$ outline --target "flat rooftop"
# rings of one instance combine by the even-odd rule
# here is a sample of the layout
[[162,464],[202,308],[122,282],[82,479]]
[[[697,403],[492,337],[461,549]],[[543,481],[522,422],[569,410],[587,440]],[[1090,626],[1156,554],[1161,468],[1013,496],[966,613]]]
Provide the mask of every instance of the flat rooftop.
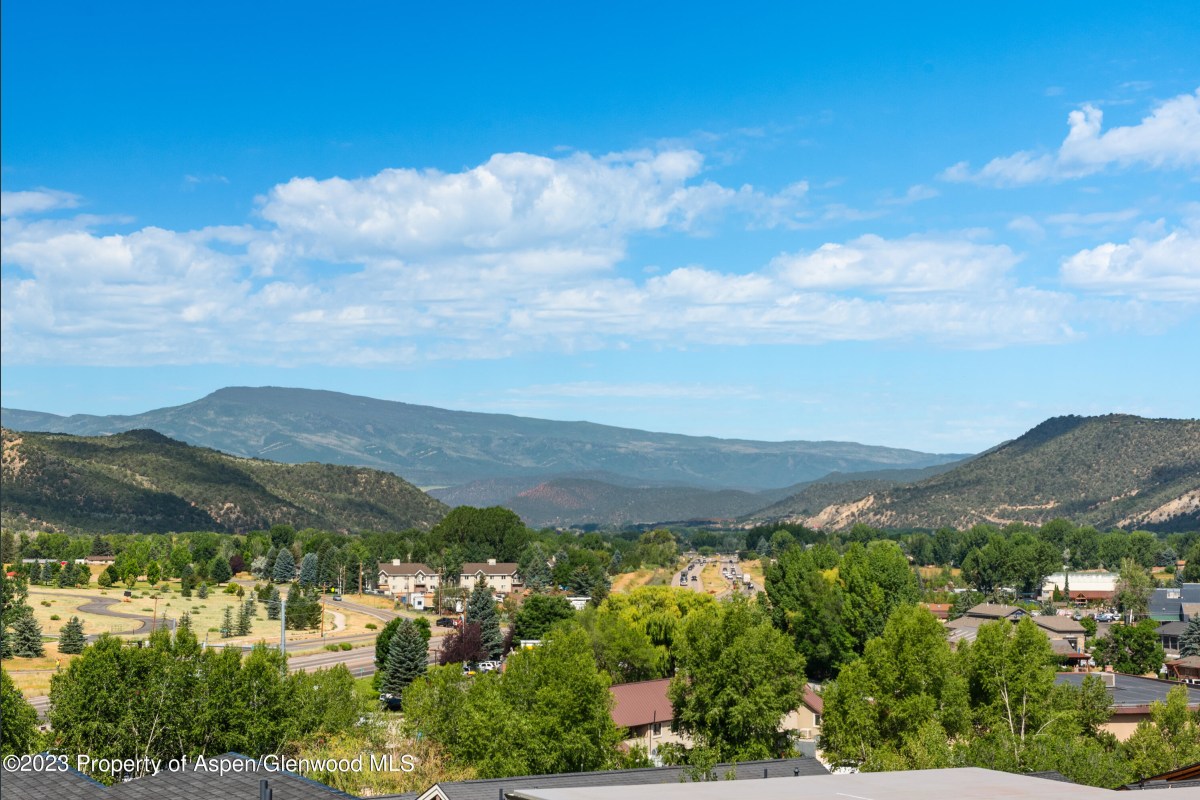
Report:
[[726,781],[646,786],[590,787],[551,789],[521,789],[510,791],[507,796],[521,800],[727,800],[739,797],[760,800],[928,800],[935,798],[965,800],[1115,800],[1114,791],[1057,781],[978,768],[961,768],[920,771],[860,773],[838,775],[771,778],[731,783]]
[[1115,676],[1115,686],[1105,685],[1116,709],[1148,706],[1154,702],[1165,702],[1168,692],[1176,686],[1184,686],[1188,692],[1190,706],[1200,705],[1200,689],[1177,682],[1116,673],[1059,673],[1056,677],[1056,683],[1080,686],[1085,678],[1091,675],[1099,677],[1107,682]]

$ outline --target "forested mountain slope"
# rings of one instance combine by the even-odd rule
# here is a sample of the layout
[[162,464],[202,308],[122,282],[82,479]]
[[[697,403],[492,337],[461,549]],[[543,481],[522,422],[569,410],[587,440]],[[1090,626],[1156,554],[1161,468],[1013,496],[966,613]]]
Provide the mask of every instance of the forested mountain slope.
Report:
[[860,522],[882,527],[966,527],[979,522],[1007,523],[1013,521],[1040,523],[1059,517],[1103,527],[1111,526],[1190,530],[1200,527],[1200,420],[1147,419],[1128,415],[1108,415],[1095,417],[1068,416],[1052,418],[1014,440],[935,477],[907,485],[868,491],[854,500],[832,503],[819,511],[792,517],[814,527],[844,528]]
[[390,472],[313,463],[294,465],[240,458],[178,442],[153,431],[137,430],[106,437],[81,437],[58,434],[21,433],[3,429],[2,512],[5,527],[42,523],[58,528],[104,531],[137,531],[240,530],[266,528],[278,523],[335,530],[428,528],[443,517],[448,508]]

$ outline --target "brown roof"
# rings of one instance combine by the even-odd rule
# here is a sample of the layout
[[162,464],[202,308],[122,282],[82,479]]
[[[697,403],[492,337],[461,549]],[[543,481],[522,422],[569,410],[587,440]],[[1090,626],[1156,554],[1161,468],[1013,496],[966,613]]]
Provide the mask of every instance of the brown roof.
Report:
[[396,565],[389,562],[379,564],[380,572],[388,575],[397,576],[408,576],[415,575],[420,572],[429,575],[437,575],[436,571],[432,569],[424,563],[404,563]]
[[487,575],[512,575],[516,573],[518,569],[518,564],[510,562],[495,563],[497,564],[479,563],[463,563],[460,575],[473,575],[481,572]]
[[1166,666],[1171,667],[1200,668],[1200,656],[1189,656],[1173,660],[1167,661]]
[[1115,598],[1115,590],[1072,590],[1067,594],[1071,599],[1080,600],[1103,600]]
[[616,726],[627,728],[659,722],[670,722],[675,714],[667,694],[670,678],[662,679],[612,685],[610,690],[614,700],[611,715]]
[[1069,617],[1054,615],[1044,615],[1033,618],[1034,623],[1043,629],[1057,633],[1072,634],[1082,634],[1086,633],[1086,629],[1077,621]]
[[970,609],[965,613],[969,616],[983,617],[994,619],[1009,618],[1015,613],[1024,613],[1022,609],[1012,606],[1000,604],[982,603]]
[[804,689],[803,704],[818,714],[823,713],[823,700],[811,685],[806,684]]

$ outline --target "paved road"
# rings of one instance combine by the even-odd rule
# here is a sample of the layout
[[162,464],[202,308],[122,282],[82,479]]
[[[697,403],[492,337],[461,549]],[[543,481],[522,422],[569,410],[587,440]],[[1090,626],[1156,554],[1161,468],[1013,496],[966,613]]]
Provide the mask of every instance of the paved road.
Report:
[[[151,625],[162,622],[153,617],[140,614],[115,611],[110,608],[114,605],[120,605],[122,599],[72,593],[57,593],[53,595],[59,597],[66,596],[87,601],[79,606],[77,610],[81,612],[136,622],[135,626],[127,630],[111,632],[115,635],[122,636],[137,635],[148,631]],[[98,637],[100,633],[94,633],[87,636],[87,640],[93,640]]]

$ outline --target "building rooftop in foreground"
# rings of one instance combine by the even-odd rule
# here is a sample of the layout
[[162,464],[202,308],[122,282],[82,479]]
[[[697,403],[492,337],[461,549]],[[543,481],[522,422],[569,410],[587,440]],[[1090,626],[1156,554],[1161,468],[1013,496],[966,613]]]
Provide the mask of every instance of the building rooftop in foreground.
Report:
[[861,800],[930,800],[935,797],[963,800],[1113,800],[1115,796],[1112,790],[978,768],[960,768],[903,772],[877,772],[789,778],[770,778],[734,785],[724,781],[646,786],[517,789],[507,794],[513,800],[728,800],[732,798],[754,798],[758,800],[845,800],[852,797]]
[[1080,686],[1086,677],[1094,676],[1102,679],[1113,702],[1113,713],[1128,713],[1132,711],[1146,711],[1152,702],[1165,702],[1169,691],[1178,686],[1183,686],[1187,689],[1189,707],[1194,709],[1200,707],[1200,688],[1192,687],[1179,682],[1117,673],[1094,672],[1088,673],[1057,673],[1056,683]]

